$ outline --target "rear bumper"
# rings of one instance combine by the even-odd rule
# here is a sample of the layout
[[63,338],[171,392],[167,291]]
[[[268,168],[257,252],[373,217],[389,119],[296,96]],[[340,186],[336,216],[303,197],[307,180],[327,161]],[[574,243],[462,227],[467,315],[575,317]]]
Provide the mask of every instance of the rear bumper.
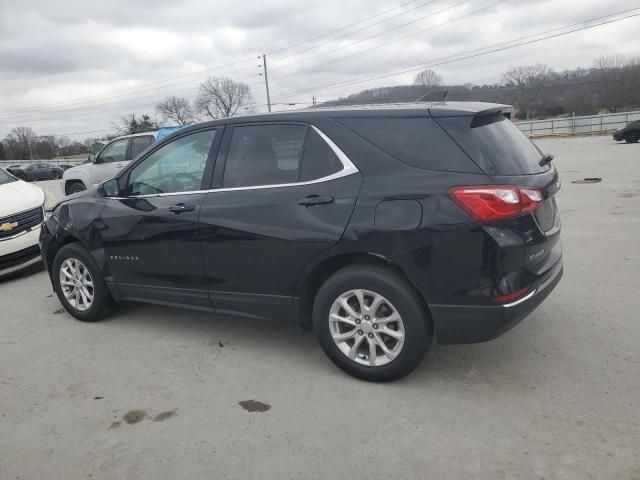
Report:
[[436,342],[440,344],[464,344],[484,342],[495,338],[503,334],[522,320],[538,307],[551,292],[559,282],[563,274],[562,260],[560,259],[545,278],[537,285],[533,291],[524,297],[512,303],[498,306],[465,306],[443,305],[429,305],[434,322]]

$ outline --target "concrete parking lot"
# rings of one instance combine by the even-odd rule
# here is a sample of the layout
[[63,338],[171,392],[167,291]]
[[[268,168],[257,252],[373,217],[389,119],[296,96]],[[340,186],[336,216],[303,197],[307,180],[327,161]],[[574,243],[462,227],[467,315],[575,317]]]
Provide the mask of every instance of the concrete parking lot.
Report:
[[[155,306],[128,304],[102,323],[82,324],[61,309],[44,271],[0,283],[0,479],[80,479],[324,478],[481,479],[640,479],[640,145],[616,144],[607,137],[538,140],[541,149],[555,153],[563,184],[558,200],[563,219],[566,275],[557,289],[528,319],[499,339],[484,344],[433,348],[422,366],[408,378],[391,384],[371,384],[348,377],[327,361],[311,332],[253,321]],[[595,185],[571,183],[586,177],[602,177]]]

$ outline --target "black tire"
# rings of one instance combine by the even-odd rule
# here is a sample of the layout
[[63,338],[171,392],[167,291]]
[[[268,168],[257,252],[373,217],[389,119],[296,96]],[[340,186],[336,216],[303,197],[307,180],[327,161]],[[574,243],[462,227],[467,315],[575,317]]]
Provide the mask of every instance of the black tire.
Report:
[[68,187],[68,191],[67,194],[69,195],[80,192],[86,190],[86,188],[82,182],[74,182]]
[[59,172],[55,171],[53,177],[53,179],[59,179],[61,178],[61,174]]
[[[67,311],[73,316],[79,320],[86,322],[92,322],[97,321],[104,317],[109,311],[113,301],[96,264],[92,258],[79,243],[72,243],[66,245],[59,250],[54,259],[51,273],[53,280],[54,288],[59,300]],[[74,308],[64,295],[60,281],[60,268],[66,259],[77,259],[87,268],[93,282],[93,302],[87,310],[82,311]]]
[[[340,270],[327,279],[316,295],[313,308],[313,323],[317,338],[326,354],[334,364],[352,376],[369,381],[381,382],[397,380],[411,373],[421,362],[428,351],[433,339],[433,333],[430,316],[423,301],[412,285],[400,274],[391,269],[374,266],[352,266]],[[350,359],[338,348],[331,334],[329,316],[332,305],[343,293],[357,289],[367,290],[381,295],[391,303],[401,317],[404,327],[404,344],[397,357],[385,365],[377,366],[367,366]]]
[[625,142],[628,143],[637,143],[640,139],[640,132],[632,131],[631,132],[627,132],[625,135]]

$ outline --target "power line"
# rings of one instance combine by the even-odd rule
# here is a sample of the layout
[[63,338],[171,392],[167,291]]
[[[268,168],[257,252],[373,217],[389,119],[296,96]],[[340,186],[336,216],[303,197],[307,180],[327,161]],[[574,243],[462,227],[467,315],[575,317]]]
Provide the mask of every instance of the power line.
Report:
[[[339,39],[346,37],[386,22],[393,19],[442,0],[430,0],[414,7],[382,20],[355,30],[333,38],[325,42],[320,43],[288,55],[276,61],[278,63],[285,59],[299,55],[303,53],[334,42]],[[286,68],[286,66],[280,66],[276,69]],[[276,70],[275,68],[271,70]]]
[[[361,99],[328,100],[320,103],[329,107],[342,105],[353,106],[363,104],[377,104],[417,102],[416,97],[404,97],[400,98],[387,98],[388,102],[383,99]],[[609,80],[604,80],[562,83],[550,85],[544,85],[537,88],[539,90],[545,90],[567,88],[591,85],[597,85],[609,83],[625,82],[633,80],[640,80],[640,74],[628,77]],[[463,97],[480,97],[484,95],[519,93],[519,88],[503,87],[496,89],[478,89],[470,91],[456,92],[452,92],[448,95],[456,98]],[[443,85],[442,89],[448,88]]]
[[[175,90],[158,93],[141,97],[135,97],[113,102],[93,104],[74,108],[65,108],[58,110],[50,110],[43,112],[35,112],[36,114],[41,113],[45,115],[48,115],[56,113],[63,113],[73,111],[77,111],[104,106],[109,106],[143,99],[164,97],[168,95],[172,95],[182,93],[194,92],[198,90],[199,86],[195,86],[185,89]],[[17,113],[9,115],[5,115],[2,119],[14,119],[11,121],[25,121],[20,118],[16,119],[15,117],[22,117],[30,115],[31,111],[24,113]],[[240,79],[234,79],[237,81],[244,79],[257,77],[257,74],[249,77],[244,77]],[[261,85],[261,83],[256,83],[248,85],[251,86]],[[124,95],[118,95],[111,98],[117,98]],[[160,87],[160,89],[166,88],[168,87]],[[7,123],[6,121],[0,123]]]
[[[150,86],[168,82],[176,79],[195,76],[200,76],[207,73],[224,68],[250,62],[256,60],[246,60],[222,65],[221,65],[196,72],[170,77],[160,80],[122,89],[114,90],[110,92],[82,97],[77,97],[63,101],[40,105],[32,107],[2,111],[0,113],[28,112],[45,109],[54,106],[71,106],[83,103],[115,93],[142,89]],[[412,3],[414,3],[418,0],[412,0],[380,13],[345,26],[318,36],[303,42],[270,52],[270,54],[283,51],[304,44],[308,43],[314,40],[365,22],[378,17]],[[248,67],[232,72],[227,72],[226,74],[253,69],[255,67]],[[115,98],[124,95],[106,97],[101,99]],[[69,101],[82,100],[70,104]]]
[[[549,39],[559,37],[580,31],[594,28],[600,26],[614,23],[635,17],[640,16],[640,14],[634,14],[620,18],[589,25],[564,32],[528,41],[471,55],[464,56],[460,58],[444,61],[438,60],[421,64],[398,70],[392,70],[378,74],[373,76],[360,79],[317,87],[293,92],[289,92],[277,97],[277,99],[288,98],[319,91],[330,90],[346,86],[408,73],[430,67],[456,62],[518,47],[535,43]],[[480,50],[486,50],[507,43],[511,43],[517,40],[512,40],[461,53],[444,58],[449,58],[456,57]],[[640,8],[635,8],[625,12],[640,10]],[[594,20],[586,20],[580,23],[587,23]],[[607,17],[619,15],[618,13],[609,15]],[[541,33],[529,36],[540,35]]]
[[390,12],[401,8],[409,4],[414,3],[419,0],[411,0],[377,14],[328,32],[319,35],[298,43],[290,46],[284,47],[280,49],[267,52],[267,54],[271,55],[275,55],[283,51],[295,48],[298,46],[306,44],[312,42],[316,40],[344,30],[353,26],[361,24],[373,19],[384,15]]
[[[471,0],[466,0],[452,6],[422,17],[410,22],[401,25],[359,41],[353,42],[345,46],[339,48],[333,51],[338,50],[360,43],[369,39],[378,37],[389,32],[417,22],[452,9],[469,2]],[[117,103],[124,103],[122,102],[113,102],[109,103],[101,103],[88,105],[73,109],[67,109],[48,111],[45,114],[62,113],[68,111],[74,111],[83,110],[87,108],[93,108],[104,105],[108,106]],[[4,118],[9,118],[27,115],[33,111],[45,109],[45,107],[43,106],[20,112],[22,113],[14,113],[9,115],[5,115]],[[127,96],[132,95],[132,92],[127,94],[116,95],[100,99],[103,100],[108,100],[114,98],[126,97]],[[197,89],[195,88],[171,92],[166,92],[162,94],[165,95],[172,93],[178,93],[189,92]],[[153,90],[160,90],[187,83],[191,83],[191,81],[183,82],[170,86],[159,87]],[[153,98],[161,96],[159,95],[152,95],[154,96],[136,97],[124,101],[137,100],[145,98]],[[494,4],[458,18],[460,19],[496,5]],[[421,4],[413,9],[428,5],[441,0],[431,0],[431,1]],[[87,103],[87,101],[72,103],[62,106],[67,107],[83,103]],[[286,68],[294,65],[288,65],[274,69],[272,67],[271,70]],[[305,60],[305,62],[322,55],[316,55]],[[236,80],[242,80],[248,78],[253,78],[253,76],[248,76]],[[335,59],[325,63],[332,63],[341,59]],[[390,18],[394,18],[408,12],[404,12]],[[293,75],[300,72],[295,72],[285,75],[288,76]],[[497,3],[502,3],[510,0],[502,0]],[[244,71],[248,68],[244,68],[236,71]],[[452,22],[444,22],[442,25]],[[39,119],[31,121],[41,121]],[[302,73],[307,70],[301,70]],[[381,22],[377,22],[376,24],[383,23]],[[255,85],[259,85],[257,82]],[[227,72],[231,73],[235,72]]]
[[[315,91],[318,89],[331,89],[350,84],[359,83],[373,79],[378,79],[401,74],[418,69],[427,67],[427,65],[422,64],[415,68],[411,68],[398,71],[391,71],[354,81],[344,82],[337,84],[332,84],[322,87],[318,87],[315,89],[289,93],[285,95],[297,96],[308,91]],[[435,65],[449,63],[475,57],[532,43],[555,37],[598,26],[623,20],[627,18],[634,17],[638,15],[630,15],[630,16],[594,25],[588,26],[559,34],[534,40],[529,42],[525,42],[500,49],[496,49],[492,51],[488,51],[477,55],[472,55],[449,61],[443,61],[440,63],[432,63]],[[456,57],[481,50],[487,49],[540,35],[546,32],[544,32],[504,42],[461,53],[447,57],[443,57],[432,61],[435,62],[446,59]],[[584,21],[572,25],[576,25],[594,21],[602,18],[606,18],[638,10],[638,8],[635,8],[598,18]],[[568,28],[572,26],[566,26],[546,31],[548,32],[555,31]],[[86,115],[90,115],[103,113],[103,110],[99,112],[92,112]],[[142,97],[136,99],[156,97],[160,95],[154,95],[152,96]],[[36,120],[25,120],[28,121],[43,121],[48,119],[38,119]],[[82,107],[74,110],[80,110],[88,107]],[[135,99],[129,99],[124,102],[127,102]],[[277,98],[284,98],[283,95]],[[70,109],[64,111],[72,111]],[[293,103],[291,102],[283,102],[286,103]],[[95,108],[92,105],[90,108]]]
[[[330,100],[319,103],[329,104],[326,106],[352,106],[372,104],[399,103],[412,103],[416,102],[415,97],[405,97],[401,98],[388,99],[391,101],[384,101],[384,99],[342,100]],[[564,83],[552,85],[544,85],[537,88],[540,90],[558,89],[600,84],[624,82],[632,80],[640,80],[640,76],[636,75],[630,77],[607,80],[576,82]],[[457,98],[462,97],[480,97],[485,95],[518,93],[519,88],[512,88],[504,87],[497,89],[478,89],[477,91],[459,92],[454,92],[450,95]],[[118,133],[113,128],[107,129],[60,133],[53,133],[42,135],[37,135],[37,137],[51,137],[70,136],[84,134],[109,132]],[[272,105],[284,105],[288,106],[305,105],[314,105],[314,102],[306,102],[288,103],[285,102],[281,103],[272,103]],[[262,106],[266,106],[266,104],[254,104],[246,108]]]
[[[4,111],[0,111],[0,113],[8,113],[28,111],[36,110],[58,105],[65,104],[71,100],[92,99],[119,92],[142,89],[148,87],[148,86],[166,82],[175,79],[190,76],[198,76],[204,73],[213,71],[228,67],[245,63],[248,63],[248,60],[223,65],[214,67],[204,70],[167,78],[167,79],[157,81],[139,85],[138,86],[115,90],[107,93],[99,94],[83,97],[78,97],[58,102],[50,103],[24,109],[17,109]],[[253,67],[249,67],[238,70],[235,70],[235,72],[243,71],[255,68]],[[68,106],[80,103],[86,103],[87,100],[65,105]],[[254,62],[256,60],[250,60]]]
[[[49,110],[47,113],[52,113],[66,110],[56,110],[50,111],[51,106],[42,105],[42,106],[24,110],[14,110],[15,113],[9,113],[9,115],[4,115],[4,118],[19,116],[35,112],[39,114],[41,110]],[[117,98],[125,97],[138,94],[138,92],[132,92],[110,96],[103,96],[107,94],[98,95],[105,97],[98,100],[101,101]],[[188,80],[190,81],[176,83],[174,84],[156,87],[149,90],[160,90],[186,84],[190,84],[195,80]],[[75,103],[61,104],[67,102],[60,102],[60,107],[67,107],[91,102],[94,100],[83,100],[85,101],[73,102]],[[97,104],[91,104],[78,109],[91,108],[102,105],[108,105],[108,103],[99,103]],[[246,68],[227,72],[227,75],[232,73],[249,70]],[[255,75],[243,77],[237,80],[253,78]],[[255,67],[250,67],[251,71],[255,69]],[[172,93],[167,91],[164,95]],[[135,96],[133,100],[138,99]]]
[[[499,0],[499,1],[452,19],[440,23],[424,29],[387,41],[383,44],[374,46],[351,54],[324,62],[311,67],[291,72],[279,78],[284,78],[301,73],[317,69],[318,67],[345,60],[374,50],[378,50],[382,47],[428,31],[453,23],[457,21],[487,10],[511,0]],[[364,41],[380,36],[380,34],[361,40]],[[309,60],[313,59],[315,57],[311,57],[299,63],[305,63]],[[468,2],[466,1],[451,7],[453,8]],[[361,42],[354,42],[353,44],[347,45],[347,47],[352,45]]]
[[[464,0],[446,8],[418,18],[413,20],[393,27],[373,35],[347,44],[333,49],[330,53],[347,48],[352,46],[381,36],[391,32],[419,22],[450,10],[452,10],[460,6],[471,2],[471,0]],[[326,53],[320,53],[318,54],[307,57],[303,60],[296,62],[298,64],[307,62],[321,56],[326,55]],[[293,64],[289,65],[283,66],[271,69],[274,71],[283,69],[295,65]]]

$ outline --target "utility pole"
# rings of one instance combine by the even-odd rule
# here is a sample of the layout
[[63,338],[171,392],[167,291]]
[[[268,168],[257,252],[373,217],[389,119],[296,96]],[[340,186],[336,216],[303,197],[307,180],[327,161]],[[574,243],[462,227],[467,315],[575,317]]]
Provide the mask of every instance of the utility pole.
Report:
[[268,110],[270,113],[271,111],[271,104],[269,86],[268,80],[268,76],[267,61],[266,54],[263,54],[262,56],[264,72],[264,75],[266,91]]
[[312,103],[313,107],[316,107],[317,105],[317,99],[314,95],[312,98]]

